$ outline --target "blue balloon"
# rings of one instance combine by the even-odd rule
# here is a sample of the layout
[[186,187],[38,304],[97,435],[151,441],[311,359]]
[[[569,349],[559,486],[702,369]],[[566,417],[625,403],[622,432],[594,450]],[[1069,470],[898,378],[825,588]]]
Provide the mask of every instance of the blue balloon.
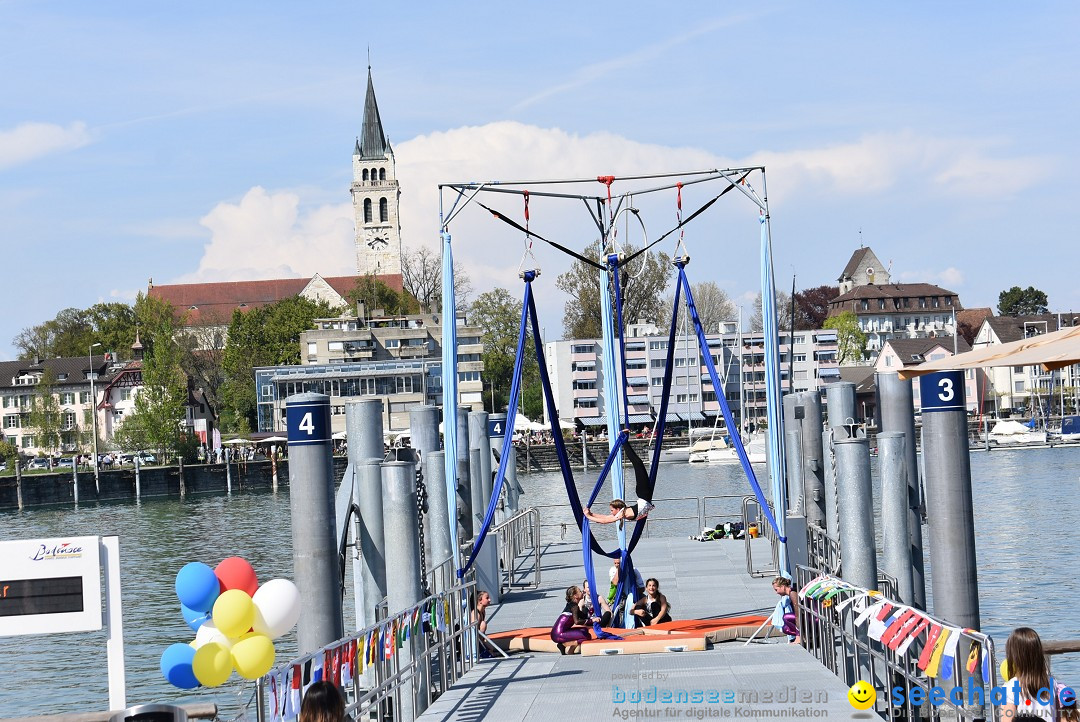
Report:
[[196,651],[188,644],[175,643],[166,648],[161,657],[160,665],[161,671],[166,680],[176,687],[183,689],[196,689],[200,684],[193,671],[192,664]]
[[181,610],[183,618],[192,630],[197,632],[201,626],[212,618],[212,611],[203,612],[194,610],[181,603]]
[[206,564],[199,562],[192,562],[185,565],[176,575],[175,588],[178,597],[183,605],[194,611],[203,613],[211,611],[220,591],[220,583],[213,570]]

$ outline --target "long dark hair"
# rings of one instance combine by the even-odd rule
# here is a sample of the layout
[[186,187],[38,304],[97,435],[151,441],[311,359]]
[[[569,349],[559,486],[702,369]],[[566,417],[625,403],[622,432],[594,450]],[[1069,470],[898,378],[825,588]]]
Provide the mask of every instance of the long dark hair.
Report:
[[1019,627],[1010,634],[1006,644],[1006,656],[1009,674],[1020,682],[1023,693],[1032,700],[1037,699],[1037,692],[1042,689],[1049,689],[1052,700],[1054,692],[1050,685],[1049,676],[1042,644],[1038,635],[1033,629],[1026,627]]
[[312,684],[308,689],[304,696],[299,716],[299,722],[340,722],[344,719],[345,701],[341,693],[336,686],[327,681],[320,681]]

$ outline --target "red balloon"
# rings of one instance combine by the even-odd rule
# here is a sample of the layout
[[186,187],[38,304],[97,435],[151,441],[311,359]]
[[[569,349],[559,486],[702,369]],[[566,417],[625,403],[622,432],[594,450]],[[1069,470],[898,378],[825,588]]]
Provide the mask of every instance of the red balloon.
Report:
[[239,589],[250,595],[254,595],[258,588],[258,583],[256,574],[250,563],[239,557],[228,557],[218,564],[214,571],[219,581],[221,592],[233,589]]

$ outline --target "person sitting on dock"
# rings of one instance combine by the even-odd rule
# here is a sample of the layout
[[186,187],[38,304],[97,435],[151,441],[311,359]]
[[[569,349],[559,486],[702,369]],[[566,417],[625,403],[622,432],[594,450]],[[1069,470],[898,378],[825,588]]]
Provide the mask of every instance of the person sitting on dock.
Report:
[[299,714],[299,722],[342,722],[345,718],[345,701],[339,689],[332,683],[328,681],[317,681],[310,686],[304,695]]
[[1055,715],[1057,690],[1050,676],[1041,639],[1035,630],[1027,627],[1019,627],[1012,632],[1006,641],[1006,667],[1010,677],[1003,685],[1007,692],[1007,702],[1002,709],[1002,719],[1018,719],[1018,715],[1028,715],[1034,719],[1058,721],[1059,715]]
[[673,621],[670,615],[670,607],[665,596],[659,592],[659,581],[655,578],[648,578],[645,585],[645,595],[635,603],[631,611],[637,619],[637,626],[650,626],[661,623]]
[[597,615],[591,603],[591,598],[588,580],[583,580],[582,589],[583,595],[579,605],[580,612],[577,617],[578,621],[586,620],[594,616],[599,615],[601,627],[607,627],[611,625],[612,615],[611,607],[606,598],[598,595],[597,599],[602,611]]
[[[614,603],[621,574],[621,559],[615,558],[612,566],[609,570],[609,579],[610,583],[607,597],[607,601],[609,605]],[[635,567],[634,571],[636,587],[639,595],[644,592],[645,585],[642,577],[639,571]],[[616,610],[616,616],[619,616],[619,610]],[[635,597],[634,601],[639,598]]]
[[570,586],[566,592],[566,605],[553,626],[550,635],[551,639],[557,643],[561,654],[574,653],[580,642],[592,639],[589,629],[592,622],[600,620],[596,617],[591,617],[583,623],[577,618],[580,603],[583,596],[581,589],[576,586]]
[[[643,462],[630,444],[626,443],[623,448],[634,469],[635,475],[635,489],[638,499],[636,506],[628,506],[622,499],[613,499],[609,505],[611,513],[606,515],[592,513],[590,508],[584,509],[584,516],[594,523],[604,524],[621,522],[625,520],[644,520],[650,511],[655,508],[652,502],[653,486]],[[625,429],[621,433],[629,435],[629,430]]]
[[773,625],[781,629],[788,637],[791,644],[799,644],[801,640],[797,624],[799,599],[797,594],[792,588],[791,580],[783,576],[777,576],[772,583],[773,590],[782,597],[774,611]]

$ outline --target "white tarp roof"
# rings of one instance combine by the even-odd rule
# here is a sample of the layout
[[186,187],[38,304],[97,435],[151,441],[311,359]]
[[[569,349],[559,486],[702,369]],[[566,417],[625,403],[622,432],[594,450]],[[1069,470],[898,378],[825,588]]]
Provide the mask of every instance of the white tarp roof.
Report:
[[956,370],[987,367],[1040,365],[1047,372],[1080,363],[1080,327],[1070,327],[1061,330],[999,345],[981,348],[953,356],[900,370],[898,374],[902,380],[941,370]]

